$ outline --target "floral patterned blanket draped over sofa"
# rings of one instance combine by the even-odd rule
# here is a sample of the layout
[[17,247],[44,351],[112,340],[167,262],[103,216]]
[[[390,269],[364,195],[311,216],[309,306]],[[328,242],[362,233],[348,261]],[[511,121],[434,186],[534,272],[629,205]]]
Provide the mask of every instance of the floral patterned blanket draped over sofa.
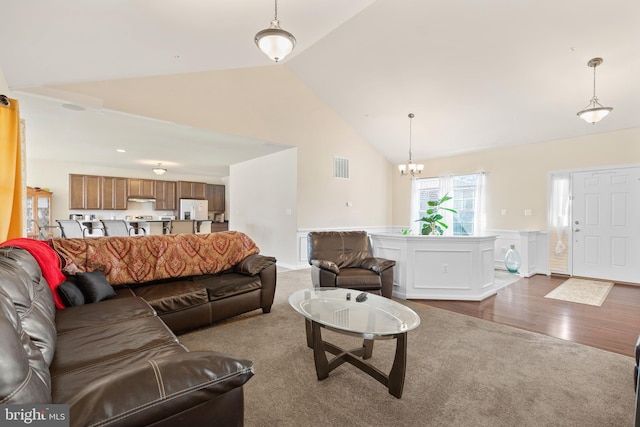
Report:
[[63,272],[70,274],[98,270],[103,272],[109,283],[114,286],[125,284],[140,283],[163,279],[213,274],[229,269],[248,256],[259,253],[259,247],[246,235],[240,232],[230,231],[202,235],[190,234],[180,234],[157,236],[61,239],[52,239],[52,247],[62,257]]

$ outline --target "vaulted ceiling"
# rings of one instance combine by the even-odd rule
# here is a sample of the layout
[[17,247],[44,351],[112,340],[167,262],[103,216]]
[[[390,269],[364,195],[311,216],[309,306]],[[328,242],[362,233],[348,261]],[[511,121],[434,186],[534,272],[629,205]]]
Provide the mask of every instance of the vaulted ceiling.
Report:
[[[274,65],[253,44],[254,33],[267,27],[274,14],[272,0],[153,0],[115,0],[103,2],[23,0],[5,3],[1,8],[0,37],[2,41],[0,65],[14,97],[20,98],[22,115],[28,119],[33,148],[55,160],[61,149],[51,150],[37,135],[57,128],[56,132],[73,131],[112,141],[114,132],[134,136],[141,150],[163,148],[162,138],[185,141],[185,147],[206,145],[217,152],[226,165],[285,148],[280,144],[161,122],[103,109],[99,100],[49,89],[62,84],[265,66],[285,67],[393,164],[407,161],[410,111],[416,115],[412,125],[413,158],[424,159],[511,145],[565,138],[640,126],[640,3],[636,0],[561,0],[463,0],[455,2],[439,0],[280,0],[278,14],[282,27],[294,34],[299,42],[291,56]],[[576,118],[576,112],[586,106],[593,91],[593,71],[586,62],[596,56],[605,60],[597,70],[597,94],[603,104],[614,107],[613,113],[594,126]],[[64,103],[79,104],[97,113],[85,121],[60,105]],[[185,152],[185,161],[196,165],[202,156]],[[226,172],[224,163],[214,172],[222,177]],[[164,158],[176,155],[175,146]]]

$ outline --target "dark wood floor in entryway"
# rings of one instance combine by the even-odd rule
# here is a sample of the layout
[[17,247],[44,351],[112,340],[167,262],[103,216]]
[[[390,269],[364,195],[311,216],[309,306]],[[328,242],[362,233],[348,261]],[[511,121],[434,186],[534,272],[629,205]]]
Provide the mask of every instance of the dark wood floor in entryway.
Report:
[[567,278],[551,276],[537,275],[527,279],[522,279],[499,290],[496,295],[479,302],[458,301],[422,300],[416,301],[424,304],[511,326],[626,355],[633,356],[635,344],[640,334],[640,286],[615,284],[604,303],[599,307],[544,298],[546,294],[562,283]]

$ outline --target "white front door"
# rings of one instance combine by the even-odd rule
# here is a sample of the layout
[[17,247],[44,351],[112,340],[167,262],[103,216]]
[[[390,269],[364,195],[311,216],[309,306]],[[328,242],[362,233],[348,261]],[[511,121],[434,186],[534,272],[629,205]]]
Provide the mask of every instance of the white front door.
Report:
[[573,275],[627,282],[640,283],[640,167],[572,173],[572,193],[573,199],[572,230],[573,254],[572,259]]

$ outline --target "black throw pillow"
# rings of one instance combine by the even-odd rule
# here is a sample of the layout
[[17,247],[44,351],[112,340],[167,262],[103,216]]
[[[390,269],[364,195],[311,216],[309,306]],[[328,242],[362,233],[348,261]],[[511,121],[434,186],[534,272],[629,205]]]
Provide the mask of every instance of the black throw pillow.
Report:
[[85,304],[85,299],[83,294],[79,287],[74,283],[72,281],[66,280],[57,287],[57,291],[63,303],[66,307],[77,306]]
[[101,301],[112,297],[116,294],[111,285],[107,281],[104,275],[101,271],[96,270],[91,272],[79,272],[75,274],[79,287],[84,295],[86,302],[92,303]]

